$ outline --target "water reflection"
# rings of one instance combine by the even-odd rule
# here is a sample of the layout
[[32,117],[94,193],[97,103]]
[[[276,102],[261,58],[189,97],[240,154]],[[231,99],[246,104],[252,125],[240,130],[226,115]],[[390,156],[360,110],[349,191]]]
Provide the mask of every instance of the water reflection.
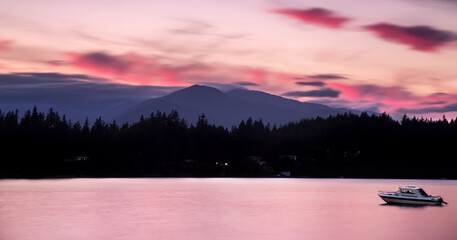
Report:
[[22,180],[0,180],[0,240],[75,240],[79,239],[92,240],[104,239],[117,240],[147,240],[152,239],[181,240],[262,240],[285,239],[289,240],[348,239],[371,239],[375,240],[396,239],[400,236],[402,240],[433,239],[457,239],[457,205],[453,204],[443,207],[418,207],[387,205],[377,196],[377,189],[390,188],[403,185],[414,184],[441,193],[446,200],[452,203],[457,201],[457,181],[374,180],[334,179],[223,179],[81,179],[28,181]]

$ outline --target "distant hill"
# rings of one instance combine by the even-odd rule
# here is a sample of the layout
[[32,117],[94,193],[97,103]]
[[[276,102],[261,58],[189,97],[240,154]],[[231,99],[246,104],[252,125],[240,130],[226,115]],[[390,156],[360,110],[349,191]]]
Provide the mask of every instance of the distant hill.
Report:
[[281,125],[293,121],[297,121],[304,118],[325,117],[350,111],[356,114],[361,112],[347,109],[341,109],[333,108],[320,104],[299,102],[263,92],[240,89],[236,89],[225,93],[215,88],[198,85],[182,89],[165,96],[147,100],[122,113],[114,119],[120,123],[128,122],[132,123],[138,121],[141,115],[148,116],[153,112],[159,111],[168,113],[173,110],[177,110],[181,117],[183,117],[190,123],[195,123],[199,115],[204,114],[210,123],[227,127],[239,124],[242,120],[246,120],[250,117],[256,120],[261,119],[266,123]]
[[86,75],[71,74],[22,72],[23,73],[0,74],[0,111],[5,112],[18,110],[20,114],[36,106],[39,111],[47,112],[50,107],[57,111],[62,115],[66,114],[66,119],[73,122],[80,121],[84,122],[87,117],[92,124],[98,116],[107,120],[111,120],[120,113],[125,111],[152,97],[160,97],[182,88],[180,87],[148,86],[139,86],[117,83],[113,83],[107,79],[96,78]]

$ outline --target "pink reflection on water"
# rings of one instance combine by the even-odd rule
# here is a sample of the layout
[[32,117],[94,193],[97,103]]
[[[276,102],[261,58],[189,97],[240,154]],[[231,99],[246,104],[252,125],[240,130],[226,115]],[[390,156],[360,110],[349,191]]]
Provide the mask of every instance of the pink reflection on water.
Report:
[[[387,180],[294,179],[71,179],[67,180],[0,180],[0,239],[35,239],[140,239],[274,239],[400,239],[457,239],[457,213],[455,205],[457,201],[457,181]],[[401,185],[417,185],[434,195],[441,194],[450,204],[444,207],[430,207],[416,208],[385,205],[377,195],[377,190],[394,190]]]

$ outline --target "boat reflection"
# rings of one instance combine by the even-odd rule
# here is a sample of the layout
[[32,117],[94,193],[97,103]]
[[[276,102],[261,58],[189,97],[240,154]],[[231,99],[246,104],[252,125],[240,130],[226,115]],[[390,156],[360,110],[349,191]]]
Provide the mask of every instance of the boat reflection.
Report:
[[429,207],[438,208],[445,207],[442,205],[421,205],[403,204],[397,204],[381,203],[383,204],[379,204],[379,206],[387,206],[403,208],[425,208]]

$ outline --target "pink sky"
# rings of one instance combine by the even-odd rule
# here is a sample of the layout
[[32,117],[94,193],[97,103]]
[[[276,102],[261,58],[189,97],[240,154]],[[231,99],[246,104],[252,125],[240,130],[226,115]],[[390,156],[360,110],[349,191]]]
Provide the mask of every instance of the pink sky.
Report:
[[84,74],[108,79],[113,82],[125,84],[163,86],[189,86],[197,83],[240,84],[249,89],[263,91],[303,101],[313,101],[336,107],[345,107],[386,111],[394,116],[408,113],[427,117],[447,115],[449,119],[456,117],[457,103],[457,1],[441,0],[357,0],[353,1],[323,0],[300,1],[296,0],[239,0],[225,1],[203,0],[181,1],[170,0],[156,1],[133,0],[129,1],[99,0],[86,1],[16,0],[3,0],[0,4],[0,73],[7,74],[17,72],[53,72],[65,74]]

